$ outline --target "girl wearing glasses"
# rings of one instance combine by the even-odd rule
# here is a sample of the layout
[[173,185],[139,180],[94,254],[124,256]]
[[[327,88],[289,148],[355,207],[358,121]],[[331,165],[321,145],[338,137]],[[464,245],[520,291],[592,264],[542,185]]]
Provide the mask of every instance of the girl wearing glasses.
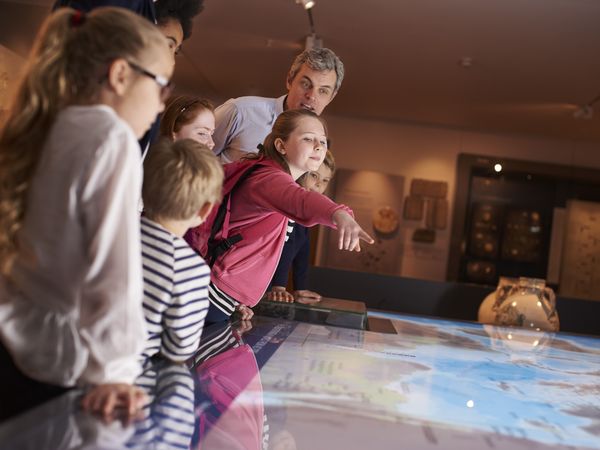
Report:
[[214,107],[209,101],[195,96],[185,95],[171,97],[167,102],[161,118],[160,127],[160,135],[174,141],[182,139],[191,139],[205,145],[212,150],[215,144],[212,138],[215,128],[215,124]]
[[144,400],[143,392],[131,385],[141,370],[138,359],[145,343],[146,334],[142,303],[142,282],[139,219],[137,211],[141,185],[141,158],[137,142],[164,106],[174,61],[163,35],[153,24],[121,8],[99,8],[87,16],[65,7],[47,18],[36,40],[26,70],[17,89],[0,132],[0,366],[0,417],[6,417],[78,385],[90,388],[82,400],[85,409],[109,416],[118,408],[127,415],[135,414]]

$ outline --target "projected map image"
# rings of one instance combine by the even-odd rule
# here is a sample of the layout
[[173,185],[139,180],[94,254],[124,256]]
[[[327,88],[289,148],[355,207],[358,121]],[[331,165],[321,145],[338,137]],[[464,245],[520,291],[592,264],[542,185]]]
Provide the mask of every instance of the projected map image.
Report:
[[[357,449],[364,435],[378,438],[378,448],[386,448],[386,433],[390,448],[397,446],[399,436],[411,442],[406,448],[444,447],[455,444],[467,448],[530,448],[535,443],[535,448],[600,448],[600,339],[561,334],[553,334],[421,318],[406,317],[393,320],[398,335],[380,334],[300,323],[260,371],[266,412],[277,418],[272,428],[275,435],[283,430],[291,436],[297,448],[309,448],[320,433],[322,448],[338,444]],[[336,429],[335,438],[324,429]]]

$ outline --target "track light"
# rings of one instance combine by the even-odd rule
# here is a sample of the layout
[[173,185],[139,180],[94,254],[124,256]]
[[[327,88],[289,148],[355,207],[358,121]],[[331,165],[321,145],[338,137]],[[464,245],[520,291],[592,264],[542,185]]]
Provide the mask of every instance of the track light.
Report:
[[313,0],[296,0],[296,3],[301,5],[305,8],[304,9],[308,10],[315,6],[315,3],[317,3]]
[[578,107],[573,113],[573,117],[577,119],[591,120],[593,118],[594,112],[593,106],[589,104]]
[[593,119],[594,113],[594,107],[593,107],[596,102],[600,101],[600,94],[593,99],[587,103],[577,108],[573,113],[573,117],[577,119],[582,119],[589,120]]
[[305,43],[305,50],[318,49],[323,47],[322,39],[318,37],[314,34],[309,34],[311,35],[306,36]]

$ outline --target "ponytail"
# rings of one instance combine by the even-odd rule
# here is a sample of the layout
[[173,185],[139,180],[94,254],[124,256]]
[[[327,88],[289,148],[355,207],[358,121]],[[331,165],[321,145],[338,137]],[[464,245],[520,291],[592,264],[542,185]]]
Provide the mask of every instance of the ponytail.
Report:
[[58,113],[68,105],[94,102],[105,79],[109,64],[117,58],[137,58],[151,44],[164,45],[164,38],[152,24],[130,12],[120,8],[100,8],[87,16],[68,8],[61,8],[47,18],[38,34],[23,76],[9,104],[7,116],[0,130],[0,274],[8,275],[19,249],[17,236],[23,222],[27,208],[27,198],[32,178],[42,151],[44,142]]

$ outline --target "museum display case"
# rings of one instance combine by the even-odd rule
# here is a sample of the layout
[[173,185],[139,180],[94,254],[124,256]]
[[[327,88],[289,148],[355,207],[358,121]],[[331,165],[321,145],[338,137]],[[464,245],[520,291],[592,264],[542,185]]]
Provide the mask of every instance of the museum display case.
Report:
[[488,156],[460,154],[457,160],[456,184],[451,242],[447,273],[447,280],[496,286],[500,277],[526,277],[543,279],[561,295],[578,298],[599,299],[598,267],[592,263],[600,254],[600,170],[574,167]]

